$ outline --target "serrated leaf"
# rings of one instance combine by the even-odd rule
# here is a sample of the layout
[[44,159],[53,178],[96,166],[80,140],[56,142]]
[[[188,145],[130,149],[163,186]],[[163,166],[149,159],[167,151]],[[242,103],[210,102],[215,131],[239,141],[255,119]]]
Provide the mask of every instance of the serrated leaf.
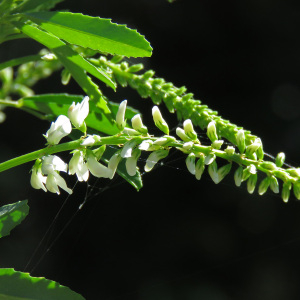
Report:
[[115,89],[115,85],[109,77],[102,69],[98,68],[91,64],[70,47],[53,35],[43,31],[33,25],[29,25],[18,22],[19,23],[15,22],[16,26],[24,33],[50,49],[58,58],[62,63],[69,71],[77,82],[91,99],[98,103],[105,113],[109,114],[110,112],[102,95],[97,86],[90,79],[85,73],[84,70],[85,70],[105,83],[114,89]]
[[[72,103],[73,102],[77,103],[82,101],[83,97],[79,95],[59,94],[45,94],[41,95],[26,97],[21,100],[21,104],[23,108],[30,109],[50,116],[51,119],[54,119],[61,114],[66,115],[69,108]],[[92,102],[90,102],[90,113],[85,122],[89,128],[99,131],[108,135],[113,135],[119,132],[115,124],[110,121],[104,113]],[[127,107],[126,112],[126,118],[130,119],[139,112],[133,109],[133,108]],[[113,116],[115,116],[118,110],[119,104],[109,102],[108,104]]]
[[37,23],[41,28],[70,43],[102,52],[107,52],[111,54],[115,54],[132,57],[149,57],[152,53],[152,49],[148,41],[135,30],[130,29],[123,25],[112,23],[110,19],[104,19],[97,17],[93,17],[77,13],[63,12],[40,12],[38,13],[26,13],[25,16]]
[[85,300],[81,295],[76,293],[67,287],[61,285],[54,281],[41,277],[31,277],[28,273],[16,271],[11,268],[0,269],[0,300],[38,300],[36,299],[43,300]]
[[64,1],[65,0],[42,0],[44,1],[38,0],[25,0],[13,10],[13,13],[27,12],[32,11],[36,12],[38,11],[49,10],[56,6],[57,3]]
[[23,200],[12,204],[10,204],[0,207],[0,238],[4,236],[5,236],[9,235],[11,230],[22,222],[28,214],[29,210],[29,208],[27,204],[27,200]]

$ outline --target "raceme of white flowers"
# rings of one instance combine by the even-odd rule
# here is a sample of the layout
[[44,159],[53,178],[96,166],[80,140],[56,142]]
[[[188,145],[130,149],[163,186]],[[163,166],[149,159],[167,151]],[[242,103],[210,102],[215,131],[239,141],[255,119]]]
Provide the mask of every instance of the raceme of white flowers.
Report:
[[[125,159],[125,166],[129,176],[135,176],[138,169],[137,164],[142,152],[151,152],[146,160],[144,171],[148,172],[152,170],[158,162],[168,156],[170,149],[173,147],[187,154],[186,163],[187,170],[199,181],[206,167],[211,178],[216,184],[222,181],[231,170],[233,161],[237,162],[239,166],[234,173],[234,182],[238,187],[246,180],[248,193],[254,193],[258,179],[257,170],[265,170],[267,177],[262,180],[258,187],[258,194],[263,195],[269,188],[275,193],[279,193],[279,184],[275,174],[282,174],[280,169],[284,163],[285,157],[284,153],[278,153],[275,162],[263,161],[263,153],[261,140],[257,138],[249,145],[245,143],[245,133],[243,129],[239,129],[236,133],[236,147],[232,145],[224,146],[224,140],[219,139],[219,134],[214,120],[208,123],[206,134],[211,142],[210,146],[203,146],[198,138],[190,119],[183,121],[183,128],[177,127],[176,134],[179,140],[169,135],[169,128],[158,107],[154,106],[152,110],[153,120],[157,128],[161,130],[165,135],[159,138],[149,135],[147,127],[143,124],[141,114],[136,114],[131,120],[132,128],[127,127],[126,112],[127,100],[121,101],[116,117],[115,123],[119,133],[113,137],[117,138],[122,137],[122,141],[119,145],[120,149],[116,151],[106,163],[99,162],[105,151],[106,145],[101,146],[101,138],[98,134],[86,135],[86,125],[85,120],[89,113],[89,98],[85,96],[81,103],[73,102],[68,111],[68,116],[61,115],[51,124],[49,129],[44,136],[50,146],[58,144],[63,138],[71,133],[72,125],[84,133],[80,147],[72,151],[72,157],[68,164],[64,162],[56,155],[48,155],[38,159],[32,169],[31,184],[33,188],[60,194],[60,188],[71,194],[72,190],[68,188],[65,179],[59,174],[62,172],[77,176],[78,181],[87,181],[91,172],[94,177],[112,179],[121,160]],[[288,201],[292,187],[296,198],[300,200],[300,182],[293,182],[284,179],[281,195],[284,202]],[[227,163],[219,168],[216,160],[217,156],[223,157]],[[243,159],[252,159],[253,163],[247,162],[246,166],[233,158]],[[299,175],[300,169],[290,169],[291,176],[295,171]],[[124,144],[124,136],[126,141]]]

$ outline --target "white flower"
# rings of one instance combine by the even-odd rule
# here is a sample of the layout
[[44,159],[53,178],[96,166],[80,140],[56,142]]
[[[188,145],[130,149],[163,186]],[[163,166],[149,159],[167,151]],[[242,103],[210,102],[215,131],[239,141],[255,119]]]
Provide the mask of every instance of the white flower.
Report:
[[141,144],[140,144],[138,148],[141,150],[147,151],[151,146],[152,146],[153,142],[152,140],[143,140]]
[[211,121],[208,125],[207,128],[207,135],[212,142],[213,142],[218,139],[216,126],[216,122],[215,121]]
[[185,134],[190,138],[190,139],[195,140],[197,139],[197,135],[193,127],[193,125],[190,119],[188,119],[184,121],[183,125]]
[[191,174],[195,175],[195,160],[196,158],[194,153],[190,153],[186,159],[186,165],[188,170]]
[[105,166],[98,162],[94,154],[90,151],[89,151],[86,158],[87,159],[87,163],[86,164],[90,172],[96,177],[110,178],[111,173],[109,169]]
[[84,122],[89,113],[89,98],[87,95],[82,101],[81,103],[77,103],[75,106],[75,102],[73,102],[68,111],[68,116],[75,127],[78,128],[82,127],[82,126]]
[[50,155],[43,157],[42,166],[42,172],[45,176],[46,175],[56,172],[54,171],[60,171],[67,172],[68,165],[64,162],[57,156],[53,155]]
[[133,129],[134,129],[143,134],[147,134],[147,131],[148,133],[147,127],[144,126],[142,122],[142,120],[140,114],[138,114],[134,116],[131,120]]
[[116,124],[119,130],[122,131],[125,127],[126,123],[125,116],[127,101],[128,100],[125,100],[120,103],[118,111],[116,115]]
[[124,145],[120,155],[121,155],[122,158],[127,158],[132,156],[132,152],[134,147],[136,146],[137,142],[135,140],[131,140],[131,141],[126,142]]
[[132,153],[132,156],[126,159],[126,163],[125,164],[127,172],[130,176],[134,176],[136,173],[137,165],[137,161],[141,154],[141,150],[137,148],[135,148]]
[[147,172],[151,171],[155,165],[158,161],[164,158],[168,155],[169,151],[168,150],[160,149],[162,150],[158,150],[151,153],[146,161],[146,163],[144,169]]
[[38,167],[37,168],[35,164],[34,167],[32,169],[31,179],[30,182],[32,187],[36,189],[43,189],[46,193],[47,191],[47,190],[44,184],[46,183],[46,176],[43,176],[40,166]]
[[60,115],[55,122],[52,122],[50,128],[46,133],[44,136],[47,139],[48,143],[53,145],[59,143],[61,139],[71,133],[72,129],[72,127],[69,118],[63,115]]
[[47,188],[50,192],[60,194],[59,187],[60,187],[64,190],[70,194],[72,194],[72,190],[71,189],[67,187],[65,180],[56,172],[53,172],[47,176],[46,182],[46,186]]
[[108,163],[108,168],[110,172],[110,177],[108,178],[112,179],[114,176],[117,169],[119,163],[122,157],[121,158],[120,153],[118,150],[117,152],[113,154]]
[[160,111],[158,107],[156,106],[155,105],[152,109],[152,113],[154,122],[157,127],[163,132],[167,135],[169,135],[169,128],[167,122],[163,119]]
[[85,162],[84,161],[84,156],[82,151],[76,150],[73,155],[69,163],[69,174],[73,175],[75,172],[79,181],[87,181],[89,177],[89,171],[87,166]]
[[83,146],[92,146],[97,142],[99,142],[101,138],[100,137],[99,135],[90,135],[86,138],[85,138],[81,144]]

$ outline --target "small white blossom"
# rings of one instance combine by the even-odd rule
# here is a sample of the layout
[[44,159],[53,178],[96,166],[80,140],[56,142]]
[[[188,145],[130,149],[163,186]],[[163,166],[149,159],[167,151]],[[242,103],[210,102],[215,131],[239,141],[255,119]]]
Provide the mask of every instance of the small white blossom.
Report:
[[85,162],[84,161],[84,156],[82,151],[76,150],[73,154],[73,156],[70,161],[69,164],[69,174],[73,175],[75,172],[79,181],[87,181],[89,177],[89,171],[87,166]]
[[110,177],[108,178],[112,179],[114,176],[117,169],[119,163],[121,159],[120,153],[119,151],[115,153],[114,153],[110,159],[108,163],[108,168],[110,172]]
[[126,169],[128,173],[130,176],[134,176],[136,174],[137,162],[137,161],[141,154],[141,150],[137,148],[135,148],[132,153],[132,156],[128,158],[127,159],[125,165],[126,165]]
[[169,128],[167,123],[163,118],[159,109],[157,106],[154,106],[152,109],[152,113],[154,122],[157,127],[163,132],[167,135],[169,135]]
[[216,122],[214,121],[212,121],[208,124],[207,129],[207,135],[212,142],[213,142],[218,139],[217,131],[216,126]]
[[131,141],[126,142],[124,145],[120,155],[124,158],[128,158],[132,156],[132,152],[134,147],[136,146],[137,142],[135,140],[131,140]]
[[87,95],[82,101],[81,103],[77,103],[75,106],[75,102],[73,102],[68,111],[68,116],[75,127],[78,128],[82,127],[82,126],[84,122],[89,113],[89,98]]
[[151,140],[145,140],[139,145],[139,149],[145,151],[146,151],[153,145],[153,141]]
[[63,115],[60,115],[55,122],[52,122],[50,128],[46,133],[44,136],[47,139],[48,143],[54,145],[59,143],[61,139],[71,133],[72,129],[72,127],[69,118]]
[[53,173],[56,171],[60,171],[67,172],[68,166],[64,161],[57,156],[53,155],[49,155],[42,158],[42,173],[46,175]]
[[124,100],[120,103],[118,111],[116,115],[116,124],[119,130],[122,131],[125,127],[126,124],[125,115],[127,103],[127,100]]
[[146,161],[146,163],[144,169],[147,172],[151,171],[157,162],[162,159],[166,157],[168,154],[169,153],[168,150],[166,150],[160,149],[162,150],[158,150],[151,153]]
[[43,189],[46,193],[47,191],[47,190],[45,186],[46,180],[46,176],[43,176],[40,166],[37,167],[36,164],[32,169],[31,179],[30,182],[32,187],[36,189]]
[[67,193],[72,194],[72,190],[71,189],[67,187],[67,185],[65,181],[57,172],[53,172],[47,176],[46,182],[46,186],[47,188],[50,192],[60,194],[59,187],[66,191]]
[[81,145],[86,147],[87,146],[93,146],[95,143],[100,141],[101,137],[98,135],[89,135],[89,136],[85,138],[81,144]]
[[133,129],[134,129],[143,134],[147,134],[147,131],[148,133],[147,127],[144,126],[142,122],[142,120],[140,114],[138,114],[134,116],[131,120]]
[[86,164],[89,170],[94,176],[99,178],[101,177],[105,178],[109,178],[111,174],[110,170],[105,166],[98,162],[94,154],[91,151],[87,153],[87,158],[86,156],[87,162]]
[[184,121],[183,125],[185,134],[190,138],[193,140],[196,140],[197,139],[197,135],[195,131],[191,120],[189,119],[188,119]]

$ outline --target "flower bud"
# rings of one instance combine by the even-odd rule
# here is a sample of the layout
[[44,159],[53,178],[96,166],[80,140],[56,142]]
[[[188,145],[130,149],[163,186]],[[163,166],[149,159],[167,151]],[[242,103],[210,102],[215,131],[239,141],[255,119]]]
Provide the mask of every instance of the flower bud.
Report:
[[66,183],[63,177],[62,177],[56,172],[55,172],[48,175],[46,181],[46,186],[47,188],[50,192],[60,194],[59,187],[66,191],[67,193],[72,194],[73,191],[69,188],[68,188]]
[[270,179],[270,189],[275,193],[279,193],[279,186],[277,178],[273,176],[271,176]]
[[264,156],[263,146],[260,138],[255,139],[260,143],[260,147],[256,150],[257,157],[259,160],[263,160]]
[[73,156],[71,159],[69,163],[69,174],[73,175],[75,172],[79,181],[87,181],[89,177],[89,171],[87,166],[85,162],[84,161],[84,156],[82,151],[76,150],[73,152]]
[[235,148],[233,146],[229,146],[224,150],[227,155],[232,156],[235,152]]
[[117,128],[122,132],[126,125],[125,115],[127,103],[127,100],[124,100],[120,103],[117,114],[116,115],[116,122]]
[[118,151],[114,153],[110,159],[108,163],[108,168],[110,172],[110,174],[109,178],[112,179],[114,176],[117,169],[118,165],[121,160],[122,156],[121,158],[120,151]]
[[241,129],[239,130],[238,131],[236,135],[237,145],[237,146],[240,152],[240,153],[244,153],[246,145],[245,144],[245,136],[244,131],[245,130]]
[[136,146],[137,142],[134,140],[133,140],[126,142],[124,145],[122,151],[121,149],[121,154],[120,154],[122,158],[127,158],[131,157],[133,148]]
[[295,196],[299,201],[300,199],[300,182],[298,181],[299,182],[295,182],[293,185],[293,191]]
[[271,181],[269,176],[268,176],[262,180],[260,184],[258,189],[258,193],[259,195],[263,195],[268,189],[270,185],[270,181]]
[[143,134],[147,134],[148,132],[147,127],[144,126],[142,122],[142,120],[140,114],[138,114],[134,116],[131,120],[133,129],[134,129],[139,132]]
[[246,166],[248,167],[243,170],[243,174],[242,181],[246,181],[250,176],[252,174],[256,174],[256,169],[255,165],[251,164],[252,165]]
[[153,142],[152,140],[144,140],[139,146],[138,148],[141,150],[146,151],[152,146]]
[[45,186],[46,180],[46,176],[43,176],[41,169],[41,161],[39,158],[35,163],[31,171],[32,173],[30,182],[32,187],[36,189],[43,189],[46,193],[47,191],[47,190]]
[[213,181],[217,184],[222,181],[229,172],[230,172],[232,164],[227,164],[218,169],[216,161],[214,159],[213,163],[210,164],[208,168],[208,171]]
[[261,144],[258,140],[257,138],[254,142],[254,143],[251,144],[246,147],[246,154],[248,157],[252,155],[252,154],[256,152],[261,145]]
[[162,150],[158,150],[151,153],[146,161],[146,166],[145,164],[144,170],[147,172],[151,171],[155,165],[158,161],[164,158],[168,155],[169,151],[168,150],[160,149]]
[[156,106],[155,105],[152,109],[152,113],[154,122],[157,127],[163,132],[167,135],[169,135],[169,129],[168,125],[164,119],[163,119],[160,111],[158,107]]
[[193,147],[194,143],[195,142],[190,141],[192,142],[185,142],[182,147],[183,149],[188,151],[189,150]]
[[63,85],[67,85],[70,81],[71,77],[71,73],[66,69],[63,69],[61,73],[61,81]]
[[81,146],[85,146],[85,147],[89,146],[93,146],[94,144],[99,142],[101,139],[102,138],[98,135],[87,135],[89,136],[85,138],[81,144]]
[[224,140],[217,140],[213,142],[211,146],[212,146],[212,148],[219,150],[223,144],[224,142]]
[[194,128],[191,120],[189,119],[188,119],[184,121],[183,125],[185,134],[191,139],[194,141],[197,140],[197,135],[195,131],[194,132]]
[[195,170],[195,176],[197,180],[200,180],[205,168],[205,164],[204,162],[205,158],[204,154],[201,153],[199,158],[196,163]]
[[207,165],[209,165],[216,159],[216,155],[212,153],[211,153],[209,154],[205,157],[204,163]]
[[275,163],[277,167],[282,167],[284,163],[285,159],[285,153],[281,152],[279,153],[278,153],[276,158]]
[[191,141],[191,139],[186,135],[184,130],[182,128],[178,127],[176,129],[176,133],[177,135],[182,141],[187,142]]
[[[68,116],[73,125],[78,129],[82,129],[83,125],[84,125],[84,121],[88,115],[89,113],[89,97],[87,96],[85,96],[81,103],[77,103],[76,106],[74,101],[68,110]],[[84,133],[86,131],[85,129]]]
[[46,54],[41,57],[41,60],[48,61],[58,60],[57,59],[57,58],[55,54],[52,53],[48,53]]
[[216,122],[214,121],[212,121],[208,124],[207,129],[207,135],[212,142],[216,141],[218,139],[216,127]]
[[195,175],[195,154],[193,153],[191,153],[187,156],[186,161],[186,165],[188,170],[191,174]]
[[50,128],[46,133],[44,136],[49,144],[54,145],[59,143],[61,139],[71,133],[72,129],[72,127],[69,118],[63,115],[60,115],[55,122],[52,122]]
[[139,136],[140,134],[141,133],[131,128],[126,127],[123,129],[123,133],[124,135],[133,136]]
[[265,169],[272,171],[277,169],[276,165],[272,162],[267,161],[263,162],[259,165]]
[[290,182],[286,182],[284,183],[283,184],[282,191],[281,195],[284,202],[287,203],[289,199],[290,193],[290,192],[292,185]]
[[136,174],[137,164],[138,158],[139,158],[141,154],[141,150],[137,148],[135,148],[132,152],[132,156],[126,159],[126,163],[125,164],[127,172],[130,176],[134,176]]
[[256,186],[257,180],[257,174],[251,174],[247,182],[247,189],[250,194],[252,194],[254,191]]
[[240,186],[242,182],[243,174],[243,167],[241,166],[235,171],[234,178],[234,179],[236,186]]

